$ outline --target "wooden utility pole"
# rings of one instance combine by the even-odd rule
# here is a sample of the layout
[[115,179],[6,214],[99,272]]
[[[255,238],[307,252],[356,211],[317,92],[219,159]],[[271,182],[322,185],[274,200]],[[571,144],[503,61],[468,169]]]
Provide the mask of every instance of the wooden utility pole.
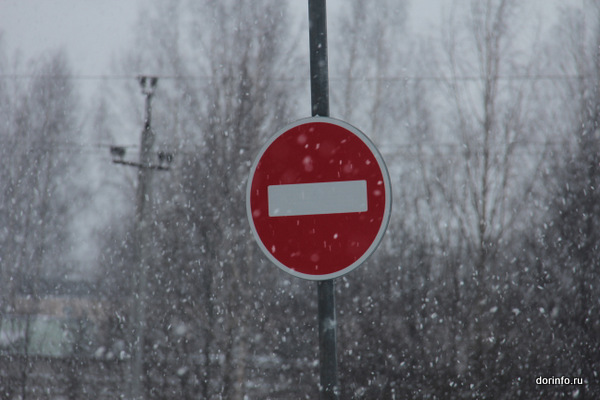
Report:
[[148,248],[149,244],[148,214],[147,209],[151,202],[152,156],[152,148],[156,137],[151,126],[151,104],[158,78],[141,76],[139,80],[142,92],[145,96],[145,113],[144,126],[141,136],[139,162],[137,170],[138,183],[136,195],[135,228],[134,246],[138,269],[134,271],[132,307],[132,357],[131,362],[130,399],[135,400],[144,400],[144,343],[146,327],[147,289],[147,277],[149,266]]
[[155,139],[155,134],[151,125],[152,101],[158,78],[151,76],[140,76],[138,79],[142,92],[145,96],[145,110],[144,125],[141,136],[139,161],[135,162],[123,160],[126,154],[126,147],[114,145],[109,147],[114,163],[137,168],[137,182],[135,220],[133,247],[133,254],[136,265],[134,265],[130,317],[131,325],[131,359],[129,373],[129,400],[144,400],[144,343],[146,327],[147,287],[149,264],[148,248],[150,244],[148,214],[147,209],[150,205],[152,196],[151,183],[153,170],[168,171],[173,160],[173,153],[161,151],[156,154],[158,163],[152,162],[154,155],[152,150]]

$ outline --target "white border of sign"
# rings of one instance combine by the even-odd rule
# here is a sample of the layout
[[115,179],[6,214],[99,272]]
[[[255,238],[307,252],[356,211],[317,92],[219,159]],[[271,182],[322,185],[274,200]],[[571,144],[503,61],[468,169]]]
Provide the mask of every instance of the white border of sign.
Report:
[[[246,197],[246,210],[252,233],[260,248],[267,258],[281,269],[294,276],[309,280],[326,280],[340,277],[353,270],[363,263],[376,250],[384,235],[390,219],[392,198],[391,185],[388,171],[383,158],[376,147],[367,136],[358,129],[351,125],[343,121],[328,117],[308,117],[291,123],[280,129],[262,146],[251,167],[247,182]],[[320,275],[305,274],[292,269],[283,264],[272,255],[262,242],[254,224],[250,206],[251,190],[251,186],[258,163],[267,149],[277,138],[291,129],[301,125],[316,122],[320,122],[327,123],[339,126],[353,133],[369,148],[377,161],[382,173],[386,196],[384,213],[381,225],[377,234],[372,243],[362,256],[349,266],[335,273]]]

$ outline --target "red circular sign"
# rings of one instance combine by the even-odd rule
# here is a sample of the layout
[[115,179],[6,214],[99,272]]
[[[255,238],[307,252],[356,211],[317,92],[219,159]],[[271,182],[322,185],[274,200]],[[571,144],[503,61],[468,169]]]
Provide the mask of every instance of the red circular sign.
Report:
[[347,123],[330,118],[314,117],[298,121],[283,128],[262,147],[251,169],[247,190],[247,212],[252,231],[261,249],[272,262],[293,275],[307,279],[320,280],[335,278],[348,272],[360,265],[375,249],[381,240],[390,217],[391,205],[391,185],[383,159],[373,144],[362,132]]

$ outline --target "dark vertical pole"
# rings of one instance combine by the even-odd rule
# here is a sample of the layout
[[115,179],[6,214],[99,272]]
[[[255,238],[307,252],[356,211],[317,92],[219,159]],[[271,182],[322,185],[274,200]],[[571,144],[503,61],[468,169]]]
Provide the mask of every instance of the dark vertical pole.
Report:
[[[338,400],[340,391],[337,374],[336,326],[334,283],[333,279],[318,282],[318,305],[320,380],[320,398],[324,400]],[[311,98],[312,116],[329,116],[328,60],[327,55],[326,0],[308,0],[309,17]]]
[[338,400],[340,391],[337,374],[336,329],[337,325],[335,311],[335,303],[334,280],[326,280],[318,282],[318,314],[319,324],[320,374],[320,398],[324,400]]
[[326,4],[325,0],[308,0],[309,10],[310,69],[311,79],[311,94],[312,116],[329,116],[329,98],[328,75],[327,39],[326,16]]
[[145,96],[145,115],[144,128],[141,135],[140,152],[138,171],[138,184],[136,196],[136,214],[135,243],[138,262],[138,269],[134,275],[134,293],[132,314],[133,324],[133,344],[131,366],[130,399],[135,400],[141,400],[145,398],[144,377],[144,369],[143,365],[144,355],[144,344],[146,325],[147,290],[148,258],[148,213],[147,208],[150,204],[152,172],[151,168],[152,152],[155,136],[151,126],[152,99],[157,81],[156,77],[140,77],[139,81],[142,91]]

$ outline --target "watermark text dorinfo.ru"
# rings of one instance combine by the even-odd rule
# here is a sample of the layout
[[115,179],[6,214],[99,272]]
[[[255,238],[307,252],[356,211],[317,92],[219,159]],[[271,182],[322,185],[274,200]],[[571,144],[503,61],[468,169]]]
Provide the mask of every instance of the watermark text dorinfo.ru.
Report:
[[542,377],[540,376],[535,379],[536,384],[541,385],[583,385],[585,380],[581,377],[569,377],[565,376],[555,377],[556,376],[548,377]]

